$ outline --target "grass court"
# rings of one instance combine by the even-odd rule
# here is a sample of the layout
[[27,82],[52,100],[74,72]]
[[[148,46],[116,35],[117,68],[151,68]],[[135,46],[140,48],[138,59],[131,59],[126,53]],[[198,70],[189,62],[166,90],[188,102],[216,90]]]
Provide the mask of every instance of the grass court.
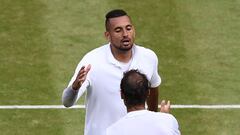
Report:
[[[0,101],[0,105],[60,105],[62,91],[67,85],[79,61],[85,53],[106,43],[103,33],[105,30],[104,25],[105,13],[112,9],[119,8],[125,9],[131,17],[136,28],[136,43],[154,50],[159,59],[159,71],[162,78],[162,83],[160,87],[160,99],[169,99],[172,104],[195,105],[217,105],[240,104],[240,22],[240,0],[151,0],[147,1],[127,0],[32,0],[0,0],[0,6]],[[0,135],[7,135],[83,135],[85,109],[35,109],[31,110],[25,109],[0,109]],[[178,119],[182,135],[238,135],[240,131],[240,109],[172,109],[172,113]],[[77,104],[84,104],[83,97]]]

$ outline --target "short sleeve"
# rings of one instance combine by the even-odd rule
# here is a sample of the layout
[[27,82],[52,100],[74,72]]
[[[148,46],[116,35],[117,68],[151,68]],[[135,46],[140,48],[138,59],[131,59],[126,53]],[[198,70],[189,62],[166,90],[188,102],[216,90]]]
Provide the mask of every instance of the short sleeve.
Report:
[[161,83],[161,78],[158,72],[158,59],[155,53],[154,54],[154,63],[153,74],[150,80],[150,83],[152,88],[158,87]]

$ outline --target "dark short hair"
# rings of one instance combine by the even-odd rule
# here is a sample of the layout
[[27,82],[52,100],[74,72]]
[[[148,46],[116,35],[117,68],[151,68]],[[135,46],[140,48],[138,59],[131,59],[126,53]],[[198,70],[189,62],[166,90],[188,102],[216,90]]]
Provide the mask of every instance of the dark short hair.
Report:
[[120,9],[116,9],[109,11],[105,16],[106,20],[105,18],[105,27],[107,31],[108,29],[108,25],[109,19],[113,18],[127,15],[128,16],[126,12],[124,10]]
[[143,74],[137,70],[134,70],[134,69],[124,73],[124,74],[123,78],[122,78],[120,86],[122,94],[123,94],[125,98],[124,98],[126,105],[131,106],[145,104],[146,99],[147,99],[149,88],[149,82],[145,74]]

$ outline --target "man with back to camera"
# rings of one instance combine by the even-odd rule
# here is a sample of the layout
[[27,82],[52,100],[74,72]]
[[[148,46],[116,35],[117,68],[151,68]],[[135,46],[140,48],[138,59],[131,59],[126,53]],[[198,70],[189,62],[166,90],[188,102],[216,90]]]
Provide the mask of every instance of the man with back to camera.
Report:
[[120,85],[121,89],[121,96],[124,101],[125,106],[126,104],[128,114],[123,117],[108,128],[107,129],[106,134],[109,135],[180,135],[180,132],[178,128],[178,123],[174,116],[170,114],[166,113],[158,112],[152,112],[145,109],[145,102],[149,94],[149,83],[147,77],[143,74],[137,70],[130,70],[124,74],[123,78]]
[[[161,79],[158,73],[158,59],[155,53],[149,49],[134,44],[135,34],[135,30],[130,18],[124,10],[112,10],[106,14],[105,26],[106,28],[105,37],[108,39],[109,43],[91,51],[86,54],[79,63],[72,78],[69,83],[67,88],[64,89],[62,99],[64,106],[69,107],[73,105],[86,90],[87,92],[85,101],[86,109],[86,113],[84,135],[105,135],[106,128],[128,113],[121,98],[120,93],[120,82],[124,72],[133,69],[140,69],[147,77],[151,83],[150,94],[147,102],[149,111],[157,111],[158,107],[158,87],[161,83]],[[166,111],[170,107],[170,103],[165,105]]]

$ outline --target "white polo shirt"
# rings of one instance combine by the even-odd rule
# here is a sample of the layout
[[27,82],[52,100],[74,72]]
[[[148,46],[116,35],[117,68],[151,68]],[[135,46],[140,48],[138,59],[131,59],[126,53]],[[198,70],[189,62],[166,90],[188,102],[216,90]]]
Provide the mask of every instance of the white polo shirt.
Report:
[[[69,106],[73,105],[84,92],[87,91],[85,103],[86,107],[85,132],[84,130],[85,135],[105,135],[106,129],[108,127],[122,117],[127,114],[125,106],[120,96],[120,82],[122,78],[125,71],[121,66],[122,64],[117,61],[111,53],[110,44],[105,45],[100,47],[93,50],[85,55],[78,65],[75,71],[74,75],[69,83],[68,88],[65,89],[63,93],[63,104]],[[137,69],[143,73],[147,76],[151,83],[151,87],[156,87],[160,85],[161,79],[158,73],[158,61],[157,57],[154,52],[149,49],[135,45],[134,44],[133,48],[133,57],[129,67],[129,69]],[[91,63],[91,68],[87,76],[87,78],[80,89],[77,97],[71,88],[71,86],[77,75],[79,71],[82,66],[86,66]]]
[[138,111],[134,111],[130,112],[125,116],[112,125],[108,128],[107,127],[107,131],[106,135],[180,135],[180,132],[178,128],[178,123],[174,116],[170,114],[158,112],[153,112],[146,110],[142,110]]

